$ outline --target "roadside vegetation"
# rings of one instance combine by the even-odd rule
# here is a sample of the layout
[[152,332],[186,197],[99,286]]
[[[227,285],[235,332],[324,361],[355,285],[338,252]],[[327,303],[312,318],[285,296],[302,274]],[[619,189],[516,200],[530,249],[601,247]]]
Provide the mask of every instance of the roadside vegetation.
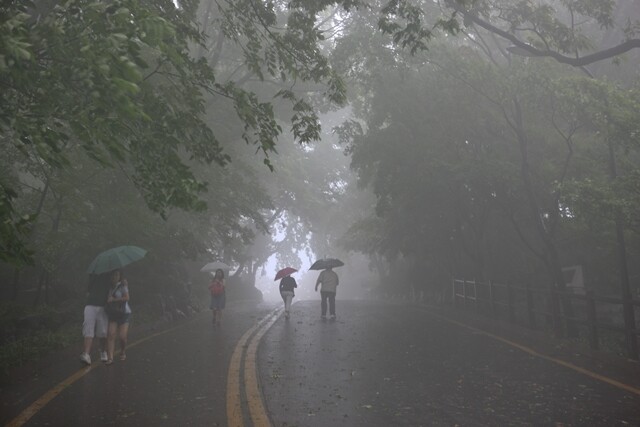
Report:
[[9,373],[10,369],[42,356],[53,350],[65,347],[69,345],[78,343],[78,325],[82,323],[82,312],[74,310],[65,312],[47,305],[39,305],[34,310],[26,306],[11,302],[3,302],[0,306],[0,323],[2,327],[0,339],[2,343],[0,347],[0,372],[4,380]]

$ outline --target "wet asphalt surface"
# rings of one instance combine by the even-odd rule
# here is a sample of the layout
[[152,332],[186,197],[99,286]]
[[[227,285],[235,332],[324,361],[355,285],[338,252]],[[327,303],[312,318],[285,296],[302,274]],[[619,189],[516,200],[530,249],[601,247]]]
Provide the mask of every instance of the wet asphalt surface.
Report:
[[[191,319],[139,334],[134,323],[131,327],[130,342],[153,336],[127,350],[127,360],[122,362],[116,357],[112,366],[103,366],[94,351],[93,358],[97,367],[66,389],[29,420],[28,426],[225,426],[227,422],[225,409],[227,372],[230,357],[240,337],[276,305],[268,303],[228,303],[221,327],[217,329],[212,328],[210,311],[200,313]],[[3,425],[17,415],[27,404],[41,396],[45,391],[75,372],[82,366],[78,360],[79,352],[73,349],[64,360],[57,356],[54,363],[34,369],[33,378],[24,378],[20,383],[5,387],[0,394],[3,401],[0,422]]]
[[[434,308],[372,301],[344,301],[337,299],[338,320],[320,320],[320,301],[299,301],[294,304],[290,320],[281,316],[263,337],[258,349],[259,380],[267,413],[274,426],[632,426],[640,426],[640,396],[523,351],[516,347],[442,318]],[[63,391],[29,420],[28,426],[226,426],[226,382],[230,357],[241,336],[280,303],[229,303],[221,329],[213,330],[208,312],[162,330],[137,331],[132,324],[132,341],[146,339],[129,350],[127,361],[97,367]],[[4,425],[41,394],[78,370],[77,352],[63,359],[55,355],[19,383],[0,388],[2,402],[0,423]],[[640,388],[640,365],[626,363],[622,370],[609,372],[618,379]],[[603,371],[610,365],[593,365]]]
[[291,319],[278,320],[262,339],[259,362],[264,397],[273,426],[591,426],[640,426],[640,396],[620,389],[530,354],[480,333],[431,315],[426,308],[400,304],[337,300],[337,320],[321,321],[318,301],[294,303]]

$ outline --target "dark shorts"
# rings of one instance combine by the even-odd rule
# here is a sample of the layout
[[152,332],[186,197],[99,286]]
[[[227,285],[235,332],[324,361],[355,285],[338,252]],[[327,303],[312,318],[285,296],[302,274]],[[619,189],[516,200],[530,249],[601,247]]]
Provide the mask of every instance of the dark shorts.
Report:
[[114,322],[118,324],[119,325],[121,325],[129,323],[132,315],[131,313],[122,313],[124,314],[113,315],[109,316],[109,323]]
[[226,299],[225,294],[224,292],[222,295],[216,296],[212,296],[211,298],[210,309],[215,310],[220,310],[225,308]]

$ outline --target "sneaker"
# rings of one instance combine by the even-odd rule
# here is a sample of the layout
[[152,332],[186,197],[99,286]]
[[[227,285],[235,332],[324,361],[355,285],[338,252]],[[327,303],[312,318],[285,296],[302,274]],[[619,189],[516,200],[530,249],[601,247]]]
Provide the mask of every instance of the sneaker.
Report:
[[331,314],[331,319],[334,320],[336,319],[336,315],[334,313],[332,316]]
[[89,354],[83,352],[80,356],[80,360],[84,363],[88,365],[91,365],[91,359]]
[[106,362],[108,360],[108,356],[106,351],[101,351],[100,354],[100,358],[102,362]]

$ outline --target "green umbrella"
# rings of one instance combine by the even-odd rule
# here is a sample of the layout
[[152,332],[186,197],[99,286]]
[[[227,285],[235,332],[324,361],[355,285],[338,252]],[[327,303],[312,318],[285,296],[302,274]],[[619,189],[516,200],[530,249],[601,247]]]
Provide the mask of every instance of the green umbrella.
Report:
[[104,251],[95,257],[95,258],[88,268],[87,273],[92,274],[100,274],[124,267],[125,266],[143,258],[147,252],[146,250],[136,246],[121,246]]

